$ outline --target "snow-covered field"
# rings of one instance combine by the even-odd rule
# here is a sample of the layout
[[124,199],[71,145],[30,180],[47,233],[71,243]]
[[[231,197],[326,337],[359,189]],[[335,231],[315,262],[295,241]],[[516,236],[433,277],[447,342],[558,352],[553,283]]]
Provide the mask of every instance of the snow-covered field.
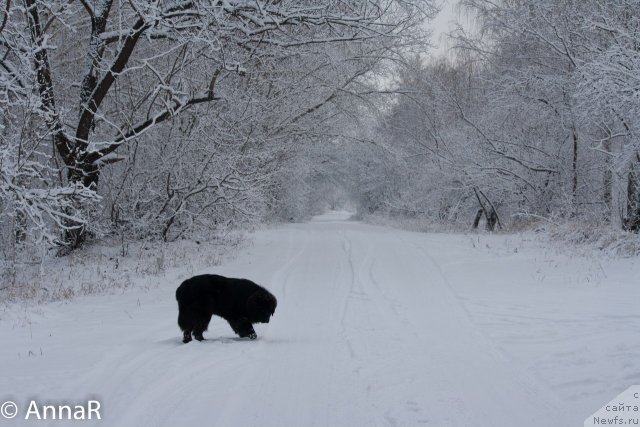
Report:
[[130,289],[114,295],[90,296],[32,307],[10,306],[0,322],[0,403],[10,399],[18,404],[19,415],[9,422],[0,417],[0,425],[78,425],[82,422],[24,420],[27,403],[77,405],[92,399],[100,401],[102,419],[94,424],[123,427],[200,425],[228,427],[393,426],[554,427],[581,426],[585,418],[630,385],[640,383],[640,264],[637,259],[612,260],[601,257],[572,257],[555,249],[543,248],[530,236],[420,234],[348,221],[347,213],[331,212],[308,222],[255,233],[254,240],[234,261],[203,271],[249,278],[269,288],[280,300],[271,324],[257,325],[258,341],[237,339],[227,324],[215,317],[204,341],[181,344],[174,290],[191,272],[177,269],[169,272],[154,286]]

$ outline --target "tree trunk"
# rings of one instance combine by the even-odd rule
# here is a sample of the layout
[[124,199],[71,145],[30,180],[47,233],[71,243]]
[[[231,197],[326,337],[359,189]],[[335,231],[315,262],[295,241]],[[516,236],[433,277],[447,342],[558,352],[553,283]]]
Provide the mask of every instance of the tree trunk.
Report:
[[486,227],[488,231],[494,231],[496,225],[498,221],[498,217],[496,212],[492,208],[490,212],[486,217],[487,218]]
[[604,144],[604,149],[606,153],[603,186],[604,191],[603,196],[603,200],[607,208],[609,214],[607,217],[607,219],[611,220],[614,209],[613,202],[613,174],[612,167],[611,150],[611,146],[610,133],[607,139]]
[[473,224],[473,229],[477,229],[481,218],[483,214],[484,210],[483,209],[479,209],[474,219]]
[[[496,210],[494,206],[485,194],[480,190],[476,187],[473,187],[474,192],[479,203],[481,208],[477,213],[473,225],[473,229],[477,228],[482,215],[484,213],[486,220],[486,229],[489,231],[494,231],[497,224],[501,229],[502,227],[499,217]],[[488,206],[488,208],[483,202],[483,198]]]
[[627,177],[627,215],[624,224],[624,229],[628,231],[635,232],[640,231],[640,155],[638,155],[638,161],[635,165],[631,165],[631,169]]
[[[97,190],[99,179],[99,168],[93,163],[83,162],[78,164],[75,168],[70,168],[68,174],[69,183],[81,183],[84,187]],[[88,234],[86,224],[76,222],[70,219],[65,222],[64,240],[68,249],[75,249],[81,246],[86,240]],[[85,206],[76,206],[72,209],[85,209]],[[67,212],[72,216],[73,212]]]
[[576,216],[578,213],[578,202],[577,198],[578,180],[578,136],[576,127],[573,124],[572,129],[573,146],[572,161],[572,198],[573,208],[570,216]]

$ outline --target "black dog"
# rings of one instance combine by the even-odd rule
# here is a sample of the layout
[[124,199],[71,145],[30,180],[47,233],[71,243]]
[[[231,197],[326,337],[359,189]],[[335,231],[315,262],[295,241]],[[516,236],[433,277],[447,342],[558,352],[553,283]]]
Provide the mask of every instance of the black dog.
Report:
[[183,332],[183,343],[191,342],[192,337],[199,341],[203,340],[203,332],[207,330],[212,315],[220,316],[226,320],[237,335],[253,339],[257,337],[252,324],[257,323],[268,323],[276,308],[277,300],[270,292],[250,280],[230,278],[208,274],[193,277],[184,281],[176,290],[176,296],[179,311],[178,318],[178,324]]

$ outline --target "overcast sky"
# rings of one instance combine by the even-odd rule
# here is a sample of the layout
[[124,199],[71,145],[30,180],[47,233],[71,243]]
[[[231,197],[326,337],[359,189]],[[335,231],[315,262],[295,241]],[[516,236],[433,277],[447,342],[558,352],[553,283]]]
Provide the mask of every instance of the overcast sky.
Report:
[[458,11],[456,9],[457,0],[440,0],[441,10],[434,20],[428,24],[433,31],[432,42],[434,46],[433,53],[435,55],[440,55],[446,52],[448,46],[447,45],[446,37],[443,35],[453,29],[455,21],[460,18]]
[[440,11],[433,21],[427,23],[432,32],[431,42],[433,45],[431,52],[432,56],[441,56],[446,54],[452,44],[445,35],[455,28],[456,24],[462,24],[467,31],[474,28],[473,17],[466,11],[462,11],[457,6],[459,0],[439,0]]

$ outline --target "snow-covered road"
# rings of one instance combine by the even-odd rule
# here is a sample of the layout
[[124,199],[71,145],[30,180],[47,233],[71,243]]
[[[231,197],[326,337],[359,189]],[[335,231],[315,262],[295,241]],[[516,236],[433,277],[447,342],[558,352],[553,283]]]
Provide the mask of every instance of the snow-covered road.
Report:
[[162,278],[159,286],[129,291],[120,295],[83,297],[69,304],[48,304],[27,315],[28,322],[0,321],[0,399],[16,401],[21,411],[11,425],[49,425],[43,421],[24,420],[25,406],[32,398],[43,404],[76,404],[91,398],[101,401],[101,425],[124,427],[152,426],[289,427],[334,426],[431,426],[564,427],[578,425],[599,406],[633,383],[640,383],[639,291],[631,278],[640,276],[637,263],[623,262],[593,266],[593,260],[566,257],[537,248],[518,237],[443,235],[411,233],[349,221],[345,213],[333,212],[305,224],[295,224],[256,233],[253,244],[234,261],[206,272],[249,278],[272,290],[280,302],[270,325],[257,325],[258,341],[236,339],[228,325],[214,316],[204,342],[181,343],[174,292],[185,272]]

